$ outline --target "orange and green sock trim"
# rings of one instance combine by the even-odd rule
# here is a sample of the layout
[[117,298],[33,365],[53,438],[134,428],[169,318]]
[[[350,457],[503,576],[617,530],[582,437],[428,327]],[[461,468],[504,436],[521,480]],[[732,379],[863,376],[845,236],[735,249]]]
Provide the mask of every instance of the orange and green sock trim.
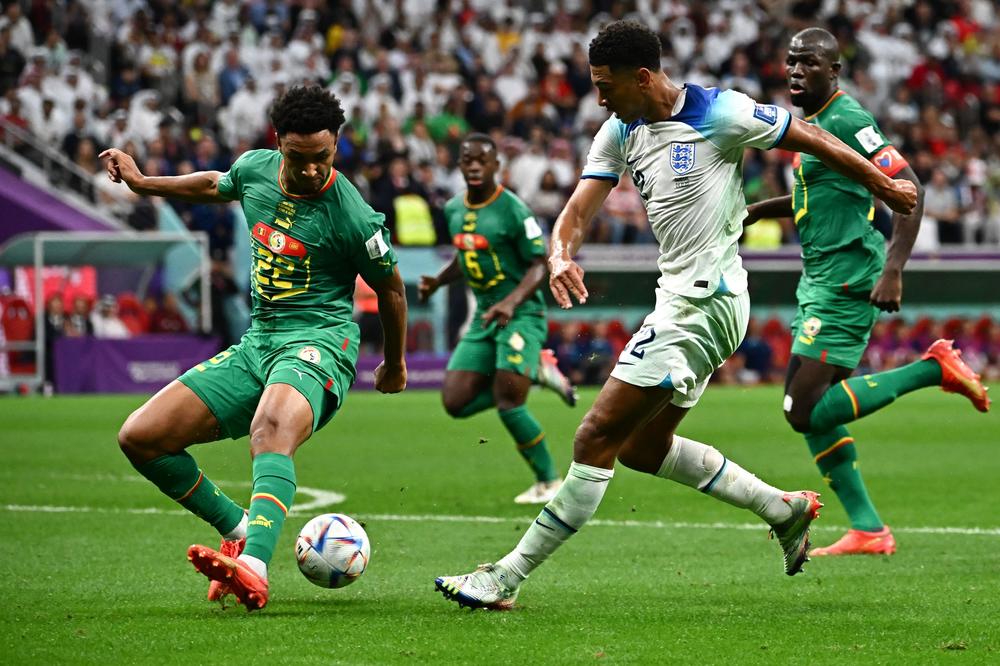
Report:
[[942,376],[940,365],[934,360],[926,359],[898,368],[874,374],[852,377],[830,387],[813,409],[810,423],[812,432],[826,432],[838,425],[842,425],[877,411],[890,404],[899,396],[921,388],[940,385]]
[[519,453],[524,459],[532,470],[538,481],[546,482],[559,478],[545,439],[545,434],[541,426],[525,406],[521,405],[512,409],[498,411],[501,420],[515,442]]
[[824,433],[808,433],[805,438],[816,463],[824,479],[837,496],[849,517],[852,528],[867,531],[875,531],[882,528],[883,523],[869,495],[857,464],[857,452],[853,439],[844,426],[838,426]]
[[199,468],[193,457],[185,451],[175,454],[168,454],[143,464],[135,466],[136,470],[155,485],[166,495],[194,514],[206,521],[224,535],[232,531],[240,522],[244,513],[244,509],[223,493]]
[[290,457],[276,453],[260,453],[253,459],[253,489],[248,513],[247,538],[244,553],[257,558],[267,564],[271,560],[284,523],[294,498],[296,487],[295,465]]

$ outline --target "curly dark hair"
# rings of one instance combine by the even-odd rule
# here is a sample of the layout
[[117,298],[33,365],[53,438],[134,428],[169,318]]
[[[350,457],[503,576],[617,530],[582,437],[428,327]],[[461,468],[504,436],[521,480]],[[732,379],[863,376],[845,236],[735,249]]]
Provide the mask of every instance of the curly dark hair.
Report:
[[612,70],[645,68],[654,71],[661,70],[660,59],[662,47],[658,35],[646,26],[635,21],[614,21],[605,26],[591,42],[589,46],[589,64],[596,67],[607,66]]
[[331,93],[323,88],[316,86],[305,87],[296,85],[272,103],[269,113],[272,124],[278,136],[283,136],[289,133],[304,134],[314,134],[325,129],[336,135],[345,121],[345,115],[338,99]]

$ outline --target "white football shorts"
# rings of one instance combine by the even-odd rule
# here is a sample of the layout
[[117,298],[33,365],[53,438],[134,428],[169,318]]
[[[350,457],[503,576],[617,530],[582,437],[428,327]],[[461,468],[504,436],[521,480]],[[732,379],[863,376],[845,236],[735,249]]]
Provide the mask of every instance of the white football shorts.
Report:
[[647,317],[621,353],[611,376],[634,386],[671,388],[675,391],[670,403],[685,408],[695,406],[704,391],[713,372],[733,354],[742,341],[747,329],[750,303],[747,291],[738,295],[719,293],[699,300],[656,289],[656,308]]

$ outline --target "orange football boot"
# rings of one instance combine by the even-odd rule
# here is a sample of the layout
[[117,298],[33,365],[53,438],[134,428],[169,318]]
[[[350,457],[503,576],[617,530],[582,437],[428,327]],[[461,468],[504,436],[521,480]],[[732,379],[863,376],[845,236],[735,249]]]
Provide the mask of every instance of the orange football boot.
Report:
[[855,555],[893,555],[896,550],[896,543],[889,526],[885,526],[879,531],[866,531],[851,529],[842,537],[830,546],[812,549],[808,554],[813,557],[824,556]]
[[953,340],[939,339],[932,344],[922,356],[922,359],[933,359],[939,363],[942,371],[942,389],[947,392],[958,393],[968,398],[979,412],[988,412],[990,405],[990,400],[987,394],[987,388],[980,382],[980,375],[976,373],[960,358],[962,352],[953,348]]
[[[219,551],[223,555],[235,559],[240,555],[245,547],[246,539],[241,539],[232,541],[222,540]],[[215,580],[210,580],[207,596],[209,601],[220,601],[224,597],[230,593],[229,587],[226,583]]]
[[230,592],[250,611],[262,609],[267,603],[269,595],[268,582],[240,560],[223,554],[205,546],[193,545],[188,548],[188,558],[197,570],[212,580],[220,582],[228,586]]

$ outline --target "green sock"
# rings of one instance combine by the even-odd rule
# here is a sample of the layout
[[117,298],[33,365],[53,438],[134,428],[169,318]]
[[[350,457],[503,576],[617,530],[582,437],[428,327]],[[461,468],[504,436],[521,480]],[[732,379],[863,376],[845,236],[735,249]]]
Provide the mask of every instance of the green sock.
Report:
[[137,471],[159,488],[162,492],[185,508],[210,524],[224,535],[232,531],[240,522],[244,514],[244,509],[223,493],[199,468],[193,457],[185,451],[179,453],[165,455],[135,467]]
[[883,524],[870,498],[857,465],[857,453],[853,439],[842,425],[824,433],[808,433],[805,437],[817,465],[825,480],[837,496],[848,515],[852,528],[867,531],[876,531],[882,529]]
[[253,461],[253,489],[248,515],[247,538],[244,553],[257,558],[267,564],[272,558],[285,518],[294,498],[296,487],[296,480],[293,460],[289,457],[278,453],[263,453],[256,456]]
[[810,425],[812,432],[825,432],[838,425],[844,424],[872,413],[888,405],[901,395],[921,388],[940,385],[942,377],[940,366],[935,360],[926,359],[898,368],[870,375],[851,377],[828,389],[812,411]]
[[458,418],[465,418],[485,410],[491,408],[495,405],[492,388],[488,388],[483,390],[472,399],[461,411]]
[[538,481],[550,481],[559,478],[545,440],[545,434],[541,426],[530,413],[525,406],[521,405],[512,409],[498,412],[504,425],[515,441],[519,452],[531,468]]

